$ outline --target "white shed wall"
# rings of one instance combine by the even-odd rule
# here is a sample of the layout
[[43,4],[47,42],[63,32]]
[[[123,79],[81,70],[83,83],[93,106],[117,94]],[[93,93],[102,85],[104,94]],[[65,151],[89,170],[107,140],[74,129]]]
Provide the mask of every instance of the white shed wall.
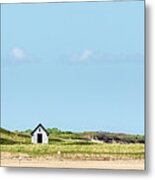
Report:
[[[32,143],[36,144],[37,142],[38,144],[37,139],[37,134],[42,134],[42,143],[44,144],[48,144],[48,137],[46,133],[42,127],[38,127],[37,130],[36,130],[31,138]],[[39,130],[40,128],[40,132]]]

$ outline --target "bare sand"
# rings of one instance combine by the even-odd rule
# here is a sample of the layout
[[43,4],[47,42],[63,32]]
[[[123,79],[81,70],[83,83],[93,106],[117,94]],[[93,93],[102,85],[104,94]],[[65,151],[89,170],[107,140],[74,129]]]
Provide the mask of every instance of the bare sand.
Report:
[[26,154],[21,154],[16,155],[11,153],[3,153],[2,151],[1,156],[1,166],[10,167],[36,167],[55,168],[80,168],[99,169],[114,169],[133,170],[144,170],[144,160],[122,160],[108,161],[80,160],[73,161],[73,160],[58,159],[54,158],[46,157],[37,158],[39,157],[33,158],[35,157],[30,157]]

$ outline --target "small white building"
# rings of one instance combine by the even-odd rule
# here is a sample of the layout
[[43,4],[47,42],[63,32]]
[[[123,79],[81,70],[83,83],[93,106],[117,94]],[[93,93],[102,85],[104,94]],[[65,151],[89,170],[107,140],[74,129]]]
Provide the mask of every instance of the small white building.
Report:
[[48,144],[48,138],[49,134],[47,130],[46,130],[42,124],[40,124],[32,131],[31,135],[31,139],[32,143],[37,144],[37,143],[44,144]]

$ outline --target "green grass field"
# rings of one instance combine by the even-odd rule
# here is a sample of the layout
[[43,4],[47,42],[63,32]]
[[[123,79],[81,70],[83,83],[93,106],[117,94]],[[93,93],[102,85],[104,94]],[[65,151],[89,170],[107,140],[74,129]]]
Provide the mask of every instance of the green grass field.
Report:
[[[99,143],[91,141],[88,137],[92,135],[92,133],[66,133],[50,134],[49,139],[49,144],[31,144],[31,137],[29,133],[14,132],[8,131],[4,129],[0,129],[1,152],[18,153],[20,154],[23,153],[33,157],[45,157],[65,159],[78,160],[127,160],[144,159],[144,143],[107,143],[102,143],[104,142]],[[137,139],[137,137],[121,134],[117,134],[117,137],[125,137],[129,139],[133,138]],[[109,136],[114,136],[114,134],[110,134]],[[143,137],[138,136],[139,139]]]
[[57,157],[65,159],[69,159],[76,160],[74,159],[89,160],[126,160],[131,159],[129,160],[138,159],[144,159],[144,145],[140,144],[93,144],[81,145],[75,144],[77,145],[71,144],[64,144],[58,143],[56,144],[45,145],[41,144],[42,145],[36,144],[38,145],[30,144],[24,144],[18,145],[20,144],[12,145],[2,145],[1,147],[1,151],[4,152],[21,153],[25,153],[29,155],[34,157],[38,156],[42,156],[47,157],[47,156],[52,157]]

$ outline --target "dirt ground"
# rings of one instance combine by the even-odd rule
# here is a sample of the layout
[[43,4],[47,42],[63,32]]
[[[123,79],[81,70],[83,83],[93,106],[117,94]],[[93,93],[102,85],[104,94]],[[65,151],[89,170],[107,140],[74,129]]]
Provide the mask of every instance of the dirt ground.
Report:
[[81,168],[100,169],[113,169],[140,170],[144,170],[144,160],[124,160],[106,161],[96,161],[78,160],[74,161],[70,160],[65,160],[47,157],[36,158],[28,156],[27,154],[18,154],[2,152],[1,155],[1,166],[10,167],[38,167],[57,168]]

